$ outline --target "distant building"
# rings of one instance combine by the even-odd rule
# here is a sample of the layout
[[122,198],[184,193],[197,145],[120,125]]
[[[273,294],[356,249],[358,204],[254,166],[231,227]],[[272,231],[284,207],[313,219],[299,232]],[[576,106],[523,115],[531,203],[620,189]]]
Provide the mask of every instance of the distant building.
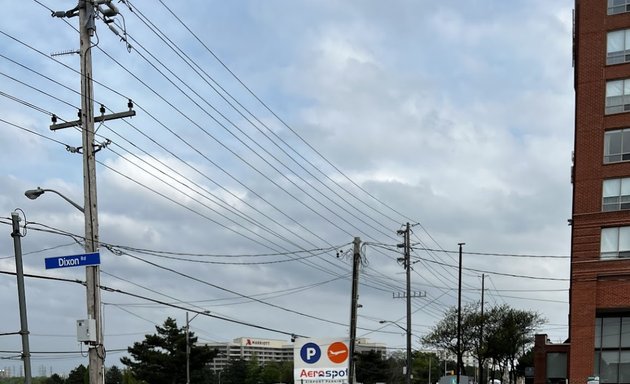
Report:
[[[240,337],[231,342],[219,343],[208,343],[202,344],[218,351],[218,355],[210,364],[210,368],[214,371],[220,371],[226,366],[229,360],[242,360],[249,361],[255,359],[261,364],[270,362],[289,361],[293,362],[294,354],[294,347],[292,342],[281,340]],[[372,351],[378,352],[384,358],[386,354],[386,345],[381,343],[371,343],[367,338],[358,338],[356,348],[357,353]]]

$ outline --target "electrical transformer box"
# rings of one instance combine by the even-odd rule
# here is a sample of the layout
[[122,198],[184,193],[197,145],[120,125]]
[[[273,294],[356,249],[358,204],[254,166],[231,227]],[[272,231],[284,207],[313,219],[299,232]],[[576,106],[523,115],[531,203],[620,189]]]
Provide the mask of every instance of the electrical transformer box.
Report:
[[95,319],[86,319],[82,320],[77,320],[77,341],[85,343],[91,343],[96,342],[96,323]]

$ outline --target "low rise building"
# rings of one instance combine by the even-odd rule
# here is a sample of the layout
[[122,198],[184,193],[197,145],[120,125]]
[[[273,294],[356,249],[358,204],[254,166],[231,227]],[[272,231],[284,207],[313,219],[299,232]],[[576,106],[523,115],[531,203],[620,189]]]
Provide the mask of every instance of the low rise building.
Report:
[[[282,340],[253,338],[249,337],[241,337],[235,339],[231,342],[215,343],[205,343],[204,345],[218,351],[218,355],[210,364],[210,368],[214,371],[220,371],[228,364],[229,360],[241,360],[250,361],[255,359],[262,365],[270,362],[293,361],[294,357],[294,347],[293,342]],[[365,338],[358,338],[355,351],[359,353],[370,351],[374,351],[379,353],[384,359],[386,356],[386,345],[381,343],[373,343]]]

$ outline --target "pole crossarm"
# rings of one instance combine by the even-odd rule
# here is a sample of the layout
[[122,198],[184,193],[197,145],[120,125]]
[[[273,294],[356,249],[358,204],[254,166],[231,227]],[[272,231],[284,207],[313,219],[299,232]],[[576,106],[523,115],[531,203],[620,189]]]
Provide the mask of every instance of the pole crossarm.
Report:
[[[136,116],[136,110],[129,110],[131,111],[119,112],[106,115],[96,116],[94,118],[95,123],[107,121],[117,119]],[[82,120],[75,120],[71,121],[62,123],[54,123],[50,125],[50,130],[55,131],[61,129],[79,126],[83,125],[82,124]]]

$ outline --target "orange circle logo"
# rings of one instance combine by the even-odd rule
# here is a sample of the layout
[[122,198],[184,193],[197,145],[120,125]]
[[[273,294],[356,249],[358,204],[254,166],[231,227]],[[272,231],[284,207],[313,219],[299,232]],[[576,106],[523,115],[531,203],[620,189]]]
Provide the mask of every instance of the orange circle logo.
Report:
[[334,342],[328,347],[327,354],[328,357],[331,362],[338,364],[342,363],[348,358],[349,352],[348,348],[345,343],[341,342]]

